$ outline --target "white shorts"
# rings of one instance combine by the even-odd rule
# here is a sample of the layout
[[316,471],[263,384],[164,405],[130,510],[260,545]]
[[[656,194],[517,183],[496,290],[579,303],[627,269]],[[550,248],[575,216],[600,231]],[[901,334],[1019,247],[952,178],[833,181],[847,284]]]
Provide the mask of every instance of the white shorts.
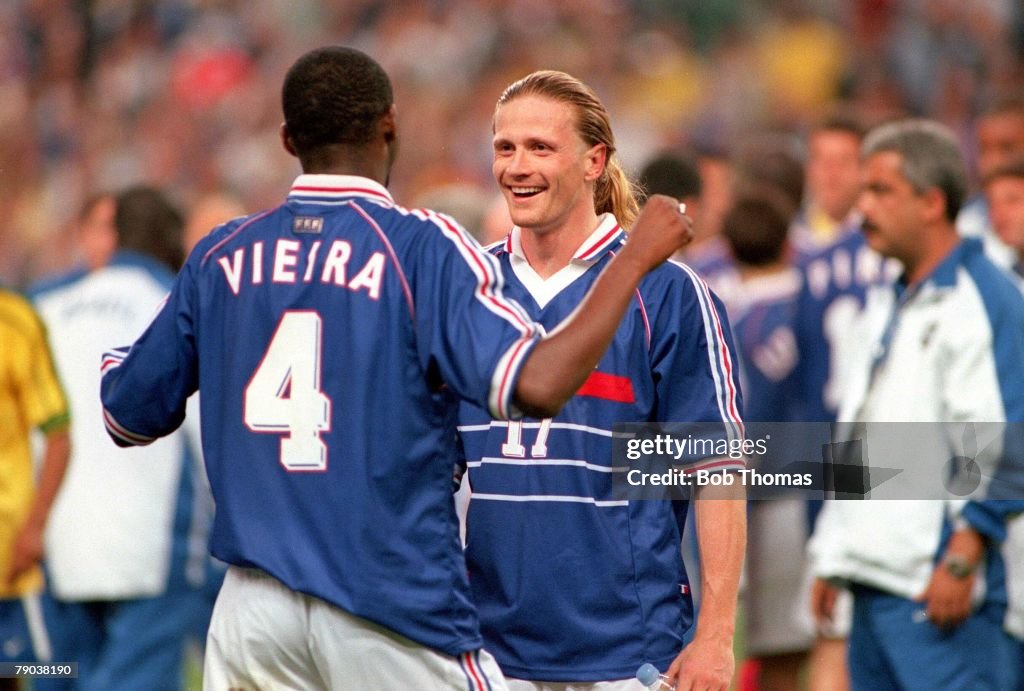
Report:
[[613,681],[569,683],[561,682],[541,682],[512,679],[507,680],[509,691],[647,691],[645,687],[636,679],[632,679]]
[[806,545],[808,536],[806,500],[782,498],[749,502],[745,589],[743,599],[746,651],[751,657],[809,651],[815,634],[807,586]]
[[291,590],[263,571],[230,566],[215,605],[207,639],[203,685],[209,691],[273,689],[304,691],[329,688],[335,691],[378,689],[505,691],[507,687],[493,657],[483,649],[453,657],[420,645],[383,627],[349,613],[322,600]]

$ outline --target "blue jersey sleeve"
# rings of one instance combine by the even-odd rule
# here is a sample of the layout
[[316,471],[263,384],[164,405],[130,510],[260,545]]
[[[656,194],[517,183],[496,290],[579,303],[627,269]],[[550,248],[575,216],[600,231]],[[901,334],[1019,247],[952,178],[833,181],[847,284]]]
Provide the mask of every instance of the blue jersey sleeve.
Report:
[[503,419],[516,416],[511,403],[520,368],[541,334],[541,329],[527,315],[520,305],[504,296],[501,272],[496,259],[483,251],[471,237],[449,217],[431,212],[424,212],[424,217],[438,227],[439,232],[427,234],[413,277],[414,309],[421,363],[427,372],[436,371],[442,380],[461,397],[486,407],[494,418]]
[[667,422],[713,423],[706,429],[714,429],[731,444],[743,438],[742,401],[736,352],[724,306],[698,275],[685,265],[675,264],[681,273],[675,276],[673,288],[664,296],[652,325],[651,357],[653,374],[658,392],[655,420]]
[[168,297],[150,325],[132,346],[112,349],[104,354],[101,365],[103,373],[101,393],[105,426],[112,439],[120,446],[145,445],[176,430],[184,419],[187,398],[197,390],[198,372],[193,324],[195,285],[193,279],[193,263],[191,258],[178,276]]

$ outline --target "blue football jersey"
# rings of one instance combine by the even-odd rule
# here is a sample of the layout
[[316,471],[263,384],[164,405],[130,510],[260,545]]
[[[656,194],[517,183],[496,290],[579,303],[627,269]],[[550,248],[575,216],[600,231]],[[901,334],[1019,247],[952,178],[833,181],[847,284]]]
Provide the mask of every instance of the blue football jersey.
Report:
[[805,257],[799,267],[802,274],[802,285],[797,299],[796,330],[797,349],[800,354],[799,374],[804,420],[824,423],[834,420],[843,388],[842,375],[843,349],[849,345],[853,323],[863,307],[868,287],[881,281],[886,264],[881,257],[867,246],[862,233],[852,229],[838,241],[815,254]]
[[520,367],[541,332],[519,306],[503,298],[498,264],[446,215],[397,207],[384,187],[368,179],[347,176],[301,175],[283,205],[219,227],[196,246],[176,280],[165,306],[129,351],[112,351],[105,360],[102,395],[108,432],[122,444],[141,444],[172,431],[182,420],[188,395],[200,388],[203,451],[217,508],[211,544],[214,555],[231,564],[262,569],[294,590],[316,596],[428,646],[454,655],[481,646],[476,610],[471,602],[450,486],[456,454],[454,395],[466,397],[498,417],[506,417]]
[[747,421],[772,422],[787,422],[801,419],[797,374],[800,357],[794,332],[796,312],[796,299],[801,280],[795,268],[790,268],[778,274],[744,282],[741,301],[728,305],[741,368],[741,379],[744,396],[744,416]]
[[[472,491],[467,518],[467,559],[473,596],[479,608],[485,643],[508,676],[557,682],[631,678],[644,661],[665,669],[682,647],[683,635],[693,620],[688,579],[679,553],[687,506],[683,501],[618,499],[612,488],[613,476],[627,470],[612,463],[612,425],[656,421],[707,421],[731,439],[742,435],[740,392],[731,339],[721,303],[689,266],[667,262],[644,278],[606,354],[578,392],[554,419],[496,422],[481,405],[460,405],[460,429]],[[516,228],[504,243],[491,248],[505,272],[506,292],[550,331],[572,313],[623,241],[624,233],[607,214],[567,267],[543,281],[524,260]],[[712,459],[708,467],[743,467],[742,460]]]

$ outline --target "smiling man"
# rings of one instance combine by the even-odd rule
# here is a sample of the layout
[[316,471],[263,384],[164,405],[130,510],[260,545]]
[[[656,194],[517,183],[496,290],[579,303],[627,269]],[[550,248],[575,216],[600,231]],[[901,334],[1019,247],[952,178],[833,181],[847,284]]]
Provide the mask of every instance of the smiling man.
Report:
[[[745,503],[711,498],[718,488],[701,489],[695,504],[702,561],[702,605],[693,642],[683,648],[683,636],[692,622],[689,580],[680,556],[680,539],[687,511],[686,501],[622,500],[612,496],[612,446],[612,425],[653,421],[709,422],[727,438],[742,437],[738,381],[730,332],[721,303],[690,268],[670,261],[655,269],[639,286],[607,352],[581,388],[558,416],[504,423],[493,419],[480,405],[462,405],[459,424],[473,493],[468,512],[467,561],[473,595],[480,610],[483,635],[514,689],[641,689],[634,676],[640,664],[650,661],[682,688],[727,689],[734,669],[732,646],[737,590],[745,538]],[[514,226],[503,241],[489,248],[500,263],[507,291],[550,332],[572,313],[602,270],[625,245],[625,230],[637,214],[633,187],[618,163],[608,113],[588,86],[562,72],[541,71],[510,85],[499,99],[494,117],[494,176],[508,204]],[[717,471],[742,468],[743,460],[705,459]]]

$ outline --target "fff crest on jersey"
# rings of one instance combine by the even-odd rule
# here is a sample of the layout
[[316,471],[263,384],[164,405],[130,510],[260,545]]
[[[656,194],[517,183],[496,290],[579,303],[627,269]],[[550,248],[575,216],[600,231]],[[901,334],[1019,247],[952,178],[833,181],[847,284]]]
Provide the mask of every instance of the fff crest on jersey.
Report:
[[317,216],[297,216],[293,221],[293,232],[297,233],[312,234],[318,234],[322,233],[324,218]]

